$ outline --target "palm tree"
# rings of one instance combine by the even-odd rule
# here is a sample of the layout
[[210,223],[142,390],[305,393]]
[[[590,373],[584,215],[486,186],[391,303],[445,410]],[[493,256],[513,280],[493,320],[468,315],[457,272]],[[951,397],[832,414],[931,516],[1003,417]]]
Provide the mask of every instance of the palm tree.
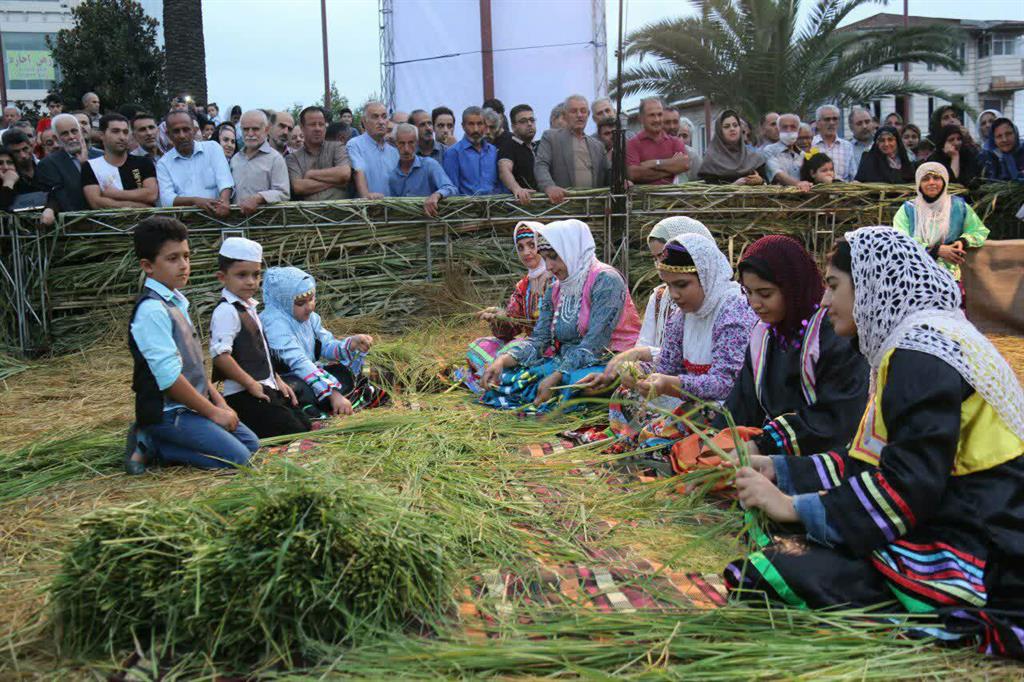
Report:
[[163,0],[163,18],[165,53],[165,72],[168,91],[173,96],[185,93],[191,94],[197,103],[207,103],[207,88],[202,11],[202,0]]
[[798,30],[797,21],[801,0],[691,0],[700,13],[696,17],[669,19],[648,25],[628,35],[625,55],[640,58],[640,63],[622,73],[623,94],[655,93],[671,102],[698,96],[734,107],[751,121],[768,111],[807,113],[822,103],[831,102],[843,106],[888,96],[926,94],[952,101],[954,96],[912,81],[904,83],[902,77],[872,78],[866,75],[884,66],[914,61],[962,72],[963,66],[955,50],[962,36],[945,24],[869,32],[837,30],[841,22],[857,7],[878,0],[817,0],[806,22]]

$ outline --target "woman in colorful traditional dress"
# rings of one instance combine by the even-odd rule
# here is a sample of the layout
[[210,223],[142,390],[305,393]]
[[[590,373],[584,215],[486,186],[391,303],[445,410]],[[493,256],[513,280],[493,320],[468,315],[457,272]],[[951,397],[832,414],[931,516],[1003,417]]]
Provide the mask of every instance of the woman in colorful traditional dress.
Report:
[[[728,260],[712,240],[697,234],[683,234],[668,242],[656,267],[680,313],[670,318],[654,372],[633,377],[628,365],[620,366],[622,385],[613,396],[609,412],[611,428],[623,446],[643,448],[667,446],[690,433],[684,423],[665,412],[674,408],[677,415],[692,411],[695,400],[719,403],[729,395],[743,364],[745,347],[751,328],[757,319],[747,302],[739,285],[732,281],[733,272]],[[673,472],[666,452],[652,451],[643,456],[653,468],[667,474]]]
[[[538,320],[526,342],[502,351],[483,373],[482,384],[487,390],[480,399],[486,404],[502,409],[513,409],[532,405],[526,409],[548,409],[558,386],[571,386],[592,372],[601,372],[612,354],[634,347],[640,326],[640,321],[622,276],[612,267],[597,260],[594,241],[588,225],[571,218],[535,228],[538,249],[556,280],[549,287],[542,301]],[[566,388],[560,391],[562,399],[571,396],[573,389]]]
[[917,196],[913,201],[904,202],[893,219],[893,226],[922,244],[931,256],[945,268],[960,285],[963,294],[960,266],[965,262],[966,248],[981,248],[990,232],[975,212],[962,198],[948,195],[949,174],[945,166],[937,162],[926,162],[916,170]]
[[527,271],[515,286],[504,310],[494,307],[485,308],[477,317],[490,325],[491,336],[479,338],[471,343],[467,353],[468,369],[461,377],[464,383],[475,393],[484,393],[479,380],[487,365],[492,363],[499,353],[515,344],[521,344],[530,333],[539,316],[541,302],[549,284],[551,277],[536,247],[536,228],[541,227],[541,223],[530,221],[521,221],[514,227],[513,238],[517,256]]
[[[760,319],[752,330],[740,376],[725,403],[736,425],[753,428],[754,435],[747,446],[751,452],[769,454],[810,454],[845,445],[852,437],[867,397],[868,372],[866,363],[849,340],[837,336],[820,303],[824,288],[821,275],[811,255],[792,237],[771,234],[754,242],[745,252],[739,264],[740,280],[751,307]],[[689,448],[702,449],[697,434],[676,445],[673,453],[679,471],[686,470]],[[721,414],[711,423],[714,430],[724,429],[728,423]]]
[[802,525],[799,534],[779,537],[724,571],[729,588],[757,599],[769,598],[799,607],[868,606],[896,599],[910,613],[936,613],[942,618],[930,632],[945,639],[977,634],[985,651],[1024,657],[1024,457],[1024,394],[1010,367],[988,340],[962,315],[956,283],[911,237],[886,226],[851,231],[837,246],[828,269],[826,304],[837,333],[854,338],[871,367],[871,396],[851,446],[807,457],[751,457],[752,466],[738,470],[735,488],[747,509],[762,509],[773,522]]

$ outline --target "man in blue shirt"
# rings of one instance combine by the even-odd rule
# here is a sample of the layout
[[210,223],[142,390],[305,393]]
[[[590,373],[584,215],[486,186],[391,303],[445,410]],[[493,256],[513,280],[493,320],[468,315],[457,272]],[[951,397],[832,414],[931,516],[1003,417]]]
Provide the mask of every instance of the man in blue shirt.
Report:
[[382,102],[371,101],[364,106],[362,120],[365,132],[349,141],[347,147],[354,176],[354,183],[357,194],[360,198],[379,199],[388,195],[388,175],[398,162],[398,151],[385,140],[388,122],[386,106]]
[[445,152],[443,166],[445,172],[461,194],[468,195],[483,195],[504,193],[504,190],[498,178],[497,163],[498,149],[485,139],[486,128],[481,107],[472,106],[465,109],[462,115],[462,126],[465,136]]
[[439,201],[456,193],[456,188],[445,174],[441,166],[434,159],[417,155],[418,135],[416,126],[405,123],[397,126],[395,130],[396,145],[399,156],[399,162],[389,175],[389,194],[396,197],[425,196],[424,210],[427,215],[436,216]]
[[161,158],[157,165],[157,175],[159,190],[159,203],[160,207],[179,206],[196,206],[221,218],[227,217],[230,212],[230,201],[234,183],[228,163],[223,150],[216,141],[195,141],[192,115],[185,111],[172,111],[166,118],[167,133],[174,147]]

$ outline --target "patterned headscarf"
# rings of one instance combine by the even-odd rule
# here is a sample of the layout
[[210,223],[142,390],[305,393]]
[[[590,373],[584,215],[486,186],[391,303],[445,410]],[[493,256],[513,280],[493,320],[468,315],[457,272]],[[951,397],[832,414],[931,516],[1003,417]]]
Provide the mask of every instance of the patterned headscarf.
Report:
[[[519,221],[516,225],[513,232],[513,243],[516,247],[521,239],[534,239],[536,245],[537,239],[537,228],[542,227],[541,223],[534,221]],[[542,276],[546,279],[547,270],[542,259],[540,264],[535,268],[528,271],[528,277],[532,280],[536,280]]]
[[588,224],[576,219],[567,219],[553,222],[537,228],[538,238],[538,248],[542,247],[554,250],[566,265],[568,273],[566,280],[559,282],[559,302],[555,317],[567,321],[574,318],[581,305],[583,290],[590,270],[597,262],[595,254],[596,246]]
[[875,387],[878,368],[887,353],[897,347],[933,355],[953,367],[995,410],[1017,436],[1024,439],[1024,393],[1007,362],[994,347],[966,318],[960,308],[961,297],[957,283],[914,239],[890,227],[862,227],[845,235],[850,246],[852,277],[854,285],[854,314],[860,350],[870,362],[872,391]]
[[800,243],[791,237],[780,235],[768,235],[757,240],[746,249],[739,264],[740,273],[746,267],[780,287],[786,306],[786,313],[782,322],[773,326],[773,330],[783,343],[798,346],[801,342],[803,329],[819,306],[824,290],[823,278],[812,257]]
[[712,240],[715,238],[704,224],[694,219],[684,216],[672,216],[661,220],[656,224],[648,235],[648,239],[654,239],[667,242],[683,234],[697,234]]

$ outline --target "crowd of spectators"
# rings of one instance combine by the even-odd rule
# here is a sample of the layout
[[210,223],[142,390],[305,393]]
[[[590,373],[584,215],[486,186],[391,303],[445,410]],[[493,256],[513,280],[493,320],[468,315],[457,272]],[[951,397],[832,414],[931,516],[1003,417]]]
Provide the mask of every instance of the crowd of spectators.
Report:
[[[389,112],[383,102],[369,101],[357,113],[345,107],[335,120],[320,106],[305,107],[299,113],[232,107],[224,119],[216,102],[201,107],[185,96],[176,97],[161,116],[131,107],[104,112],[97,94],[84,93],[80,109],[68,112],[59,96],[47,97],[45,114],[33,124],[15,106],[4,107],[0,123],[0,210],[43,209],[42,223],[52,223],[58,211],[155,206],[194,206],[225,217],[233,204],[249,215],[262,205],[291,200],[321,201],[352,198],[423,197],[424,212],[436,216],[440,202],[453,195],[511,194],[526,205],[540,192],[553,202],[562,202],[570,189],[607,187],[611,181],[614,131],[620,122],[611,100],[571,95],[550,112],[547,129],[538,137],[538,116],[529,104],[517,104],[507,114],[501,100],[491,99],[457,113],[446,107]],[[719,113],[703,156],[696,150],[694,123],[654,96],[639,102],[639,131],[626,131],[625,171],[629,183],[663,185],[695,181],[744,185],[776,184],[806,191],[816,184],[835,182],[913,183],[916,166],[928,160],[944,165],[951,181],[970,186],[988,180],[1024,180],[1024,149],[1013,121],[990,109],[977,120],[978,140],[964,125],[957,110],[947,105],[933,112],[926,134],[894,112],[881,123],[864,107],[850,107],[845,120],[851,140],[840,135],[842,111],[829,103],[817,108],[810,122],[797,113],[766,112],[755,125],[731,108]]]

